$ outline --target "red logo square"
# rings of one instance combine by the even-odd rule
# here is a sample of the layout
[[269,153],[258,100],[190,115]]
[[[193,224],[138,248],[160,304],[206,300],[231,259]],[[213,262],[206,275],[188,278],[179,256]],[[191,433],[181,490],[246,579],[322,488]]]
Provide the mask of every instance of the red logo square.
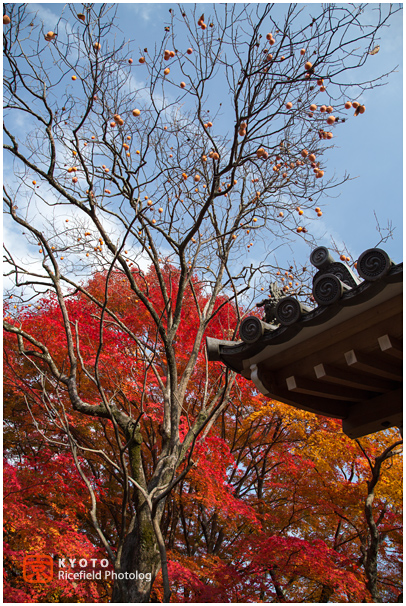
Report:
[[51,581],[53,577],[53,559],[48,555],[26,555],[23,560],[23,579],[29,583],[47,583]]

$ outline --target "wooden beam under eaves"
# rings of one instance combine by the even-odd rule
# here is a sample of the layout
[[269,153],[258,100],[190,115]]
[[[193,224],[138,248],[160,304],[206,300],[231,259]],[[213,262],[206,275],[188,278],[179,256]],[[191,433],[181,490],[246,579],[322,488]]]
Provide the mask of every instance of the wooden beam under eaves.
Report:
[[364,400],[369,394],[364,391],[345,386],[328,384],[321,381],[316,381],[304,377],[293,376],[286,378],[286,384],[289,391],[305,394],[317,397],[327,397],[333,399],[356,402]]
[[395,390],[395,391],[377,396],[370,400],[353,405],[350,409],[349,414],[343,421],[342,425],[344,433],[353,439],[360,437],[394,426],[402,427],[402,403],[403,399],[402,388]]
[[353,371],[350,369],[345,370],[337,367],[324,364],[319,364],[314,367],[315,374],[318,379],[337,385],[341,385],[357,389],[361,389],[374,392],[384,393],[393,389],[396,384],[392,381],[357,371]]
[[403,360],[403,349],[401,341],[392,337],[386,334],[378,338],[378,341],[381,351],[391,356],[397,358],[395,359]]
[[401,367],[397,367],[393,362],[386,362],[382,360],[377,360],[376,357],[359,351],[352,350],[345,353],[344,355],[348,365],[349,366],[367,373],[390,379],[397,381],[402,381],[403,376]]

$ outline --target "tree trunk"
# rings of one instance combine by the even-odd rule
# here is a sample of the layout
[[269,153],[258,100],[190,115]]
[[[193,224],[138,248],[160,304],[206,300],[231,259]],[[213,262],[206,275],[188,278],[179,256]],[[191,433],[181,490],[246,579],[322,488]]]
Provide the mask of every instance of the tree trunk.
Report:
[[[134,488],[133,501],[136,514],[132,519],[121,549],[118,554],[115,567],[112,601],[114,603],[144,603],[149,601],[153,583],[161,567],[161,561],[158,543],[151,518],[151,514],[145,497],[139,489]],[[129,441],[129,451],[132,475],[139,485],[147,490],[142,464],[141,455],[142,437],[139,428],[129,424],[126,430],[126,436]]]
[[319,603],[328,603],[331,597],[334,592],[332,588],[327,585],[323,585],[318,602]]
[[365,515],[369,529],[369,544],[366,551],[366,556],[364,562],[364,567],[367,579],[366,585],[371,595],[373,602],[380,602],[377,586],[378,574],[379,531],[373,514],[374,488],[379,479],[380,465],[380,461],[379,464],[375,464],[373,478],[368,484],[368,489],[369,493],[366,499],[365,506]]
[[146,501],[137,514],[134,527],[125,539],[120,558],[119,564],[116,568],[112,597],[112,603],[144,603],[149,601],[152,585],[161,567],[159,550]]

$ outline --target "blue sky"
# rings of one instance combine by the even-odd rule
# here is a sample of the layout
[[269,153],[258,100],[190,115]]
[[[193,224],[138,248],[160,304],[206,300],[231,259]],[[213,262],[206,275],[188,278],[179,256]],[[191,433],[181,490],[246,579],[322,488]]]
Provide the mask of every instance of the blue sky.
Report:
[[[337,130],[333,140],[334,145],[326,154],[329,175],[336,174],[338,178],[349,172],[351,180],[332,191],[333,198],[324,197],[320,202],[323,208],[323,217],[312,223],[312,231],[320,245],[330,246],[332,236],[340,247],[343,241],[355,260],[363,251],[377,244],[380,238],[376,228],[375,213],[383,229],[389,220],[394,228],[394,237],[382,246],[396,263],[401,261],[403,236],[402,223],[402,172],[403,168],[402,81],[402,17],[400,13],[390,20],[390,26],[382,30],[378,41],[380,45],[379,53],[370,57],[362,71],[362,80],[368,80],[397,67],[397,71],[388,77],[387,84],[365,92],[361,99],[367,109],[364,115],[349,119]],[[152,50],[155,44],[159,45],[165,26],[169,24],[169,8],[173,8],[179,15],[177,5],[170,3],[134,3],[120,2],[118,6],[118,15],[115,23],[129,43],[134,61],[134,73],[137,80],[143,78],[138,63],[139,51],[146,47]],[[288,265],[295,259],[300,263],[307,260],[310,251],[299,235],[293,245],[277,250],[277,261],[281,266]],[[45,31],[54,29],[65,4],[45,3],[31,3],[30,7],[43,20]],[[213,113],[218,106],[222,93],[214,84],[209,91],[209,103]],[[320,5],[316,4],[303,5],[303,20],[318,13]],[[213,4],[198,4],[196,10],[198,14],[205,13],[207,22],[213,13]],[[275,18],[284,13],[286,5],[278,3],[275,7]],[[248,265],[260,251],[253,249],[247,255]],[[366,11],[373,14],[378,5],[368,4]],[[188,13],[195,5],[185,4],[185,9]],[[188,46],[186,38],[179,42]],[[78,4],[76,9],[80,12],[82,5]],[[360,71],[353,75],[358,78]],[[176,31],[181,35],[181,28]]]
[[[328,167],[339,176],[348,171],[352,179],[333,192],[334,198],[324,200],[323,217],[312,228],[321,245],[329,246],[331,235],[338,243],[344,241],[355,260],[365,250],[375,245],[381,239],[376,229],[375,212],[381,226],[385,228],[389,220],[395,229],[393,239],[382,245],[396,263],[402,261],[403,243],[403,84],[402,79],[403,45],[403,19],[401,13],[391,19],[390,26],[380,31],[380,52],[369,58],[362,72],[363,79],[373,78],[398,66],[397,71],[390,75],[385,86],[377,87],[365,93],[362,98],[366,108],[365,114],[346,121],[334,138],[334,148],[328,152]],[[149,46],[158,41],[169,18],[168,9],[177,5],[171,3],[119,3],[120,27],[127,39],[133,39],[135,48]],[[207,19],[212,10],[212,4],[198,4],[198,14],[205,13]],[[316,14],[320,4],[304,5],[304,14]],[[308,255],[308,250],[298,239],[297,254]],[[377,8],[378,4],[369,4],[368,9],[372,14]],[[291,254],[287,249],[285,258],[290,262]],[[280,4],[275,10],[283,12],[284,6]]]

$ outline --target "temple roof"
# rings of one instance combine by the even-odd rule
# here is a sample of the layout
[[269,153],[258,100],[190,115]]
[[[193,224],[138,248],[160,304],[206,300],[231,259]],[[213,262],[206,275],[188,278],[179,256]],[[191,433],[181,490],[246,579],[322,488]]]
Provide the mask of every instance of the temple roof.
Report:
[[335,262],[325,247],[319,247],[311,254],[311,262],[318,270],[313,279],[313,296],[318,306],[311,310],[292,296],[273,297],[271,304],[264,301],[265,315],[262,320],[255,316],[245,317],[240,328],[240,343],[207,338],[208,359],[220,362],[253,382],[259,391],[270,398],[322,415],[343,419],[343,430],[351,437],[358,437],[401,423],[402,404],[403,264],[394,265],[384,250],[372,249],[364,252],[357,261],[358,278],[345,263]]

